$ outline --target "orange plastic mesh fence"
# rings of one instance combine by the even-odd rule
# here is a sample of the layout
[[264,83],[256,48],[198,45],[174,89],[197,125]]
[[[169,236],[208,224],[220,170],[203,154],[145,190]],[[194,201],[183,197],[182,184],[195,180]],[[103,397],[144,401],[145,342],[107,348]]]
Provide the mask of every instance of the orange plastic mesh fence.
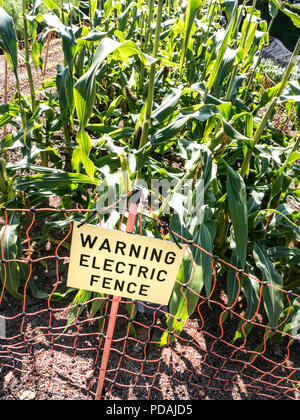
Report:
[[[121,300],[106,373],[102,398],[111,399],[231,399],[299,399],[300,371],[299,339],[286,332],[285,326],[293,309],[290,301],[299,296],[295,292],[281,290],[286,302],[286,313],[277,326],[269,328],[263,302],[263,288],[276,288],[243,272],[191,242],[173,232],[173,238],[189,243],[189,248],[196,247],[211,257],[213,282],[209,297],[202,289],[195,312],[185,323],[181,334],[176,334],[176,324],[182,322],[179,316],[175,321],[175,328],[169,332],[165,344],[161,345],[161,337],[168,330],[166,320],[173,317],[166,307],[153,306],[141,301],[137,312],[137,301],[130,305],[127,299]],[[85,214],[101,219],[101,211],[87,210],[65,210],[45,208],[27,209],[1,209],[3,227],[1,240],[0,339],[0,398],[73,399],[95,399],[96,389],[112,299],[84,291],[71,291],[66,288],[66,280],[73,220],[81,220]],[[18,214],[21,222],[20,234],[23,247],[22,255],[18,258],[8,259],[6,246],[12,214]],[[241,274],[259,285],[259,297],[254,315],[249,319],[245,318],[247,306],[240,281]],[[228,306],[224,274],[219,275],[221,267],[223,272],[231,268],[236,271],[237,288],[236,297],[232,305]],[[195,293],[190,286],[195,272],[180,288],[182,294]],[[155,219],[164,239],[164,224],[150,211],[151,217]],[[26,267],[24,280],[17,284],[19,277],[15,274]],[[277,344],[268,339],[277,331]],[[142,213],[138,217],[141,229]]]

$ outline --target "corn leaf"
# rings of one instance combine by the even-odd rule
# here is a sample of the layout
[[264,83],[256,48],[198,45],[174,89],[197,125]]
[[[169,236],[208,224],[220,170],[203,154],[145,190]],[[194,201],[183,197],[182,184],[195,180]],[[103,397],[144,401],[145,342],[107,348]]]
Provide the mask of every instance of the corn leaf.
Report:
[[150,141],[153,144],[162,143],[160,142],[168,141],[177,135],[184,127],[188,121],[193,120],[197,120],[201,122],[204,122],[213,117],[217,117],[221,122],[223,126],[225,134],[229,137],[238,140],[249,140],[249,138],[240,133],[236,130],[226,121],[221,112],[219,108],[215,105],[211,104],[207,105],[201,105],[197,106],[192,109],[189,108],[185,109],[183,108],[174,120],[170,124],[163,128],[158,130],[151,136]]
[[[12,259],[17,259],[20,255],[20,246],[21,248],[19,233],[18,235],[18,230],[20,223],[20,214],[14,211],[9,217],[7,227],[3,226],[0,233],[0,238],[2,238],[3,255],[5,260]],[[24,275],[26,276],[26,273],[22,276],[22,272],[20,268],[20,264],[14,261],[1,264],[1,280],[4,285],[5,281],[5,287],[8,292],[18,299],[22,299],[23,295],[18,292],[20,285],[21,278],[24,279]]]
[[[256,312],[259,305],[259,298],[260,284],[257,280],[251,279],[253,278],[247,276],[243,276],[243,289],[247,303],[247,308],[246,312],[243,317],[247,320],[251,320],[254,316]],[[240,338],[244,339],[245,335],[247,337],[251,331],[253,327],[253,323],[248,323],[244,320],[240,320],[233,342],[237,339]],[[250,265],[246,270],[253,270]],[[256,274],[251,272],[252,275]]]
[[0,34],[1,42],[0,46],[9,56],[11,60],[13,66],[13,70],[16,78],[18,81],[18,72],[17,74],[18,66],[18,43],[15,31],[14,26],[13,20],[4,9],[0,6]]
[[276,327],[278,322],[279,315],[280,315],[283,309],[283,294],[281,290],[283,286],[283,280],[282,278],[275,268],[273,264],[269,259],[265,251],[256,243],[253,248],[253,254],[256,266],[261,271],[263,278],[267,285],[263,287],[262,292],[264,303],[265,310],[271,327]]
[[296,27],[300,28],[300,17],[298,14],[291,11],[283,5],[282,4],[279,0],[270,0],[280,11],[290,17]]
[[[88,175],[93,179],[95,170],[93,162],[89,158],[89,154],[91,150],[91,141],[89,136],[84,130],[91,116],[96,96],[96,74],[103,62],[110,54],[114,53],[116,58],[121,58],[122,60],[126,60],[130,57],[137,55],[145,65],[148,61],[149,57],[146,57],[136,45],[132,41],[128,41],[121,43],[109,38],[104,38],[100,43],[95,53],[93,62],[90,68],[76,83],[74,89],[74,99],[80,126],[77,140],[80,146],[80,152],[83,164]],[[154,62],[153,61],[150,57],[150,62]],[[77,159],[79,155],[77,152]]]
[[165,96],[162,101],[161,105],[156,108],[152,113],[151,118],[151,122],[152,126],[158,125],[164,121],[167,118],[171,116],[172,112],[175,108],[182,94],[183,90],[181,89],[175,88],[171,88]]
[[230,38],[231,37],[235,22],[235,10],[237,6],[238,3],[236,1],[234,10],[232,13],[232,17],[222,38],[223,39],[220,47],[218,51],[217,57],[215,61],[209,77],[207,83],[207,90],[210,91],[210,90],[214,84],[217,77],[221,69],[221,67],[226,50],[227,50]]
[[239,268],[244,269],[246,261],[248,234],[248,224],[247,203],[246,188],[243,180],[241,176],[228,165],[226,163],[227,169],[227,173],[226,188],[229,207],[230,215],[234,233],[239,264]]
[[[185,255],[177,277],[169,305],[169,311],[171,315],[167,320],[168,330],[162,335],[161,344],[168,344],[174,340],[174,335],[179,335],[181,332],[187,319],[192,315],[196,308],[199,300],[199,296],[204,284],[205,286],[206,294],[209,295],[211,290],[212,269],[211,264],[211,257],[197,247],[191,247],[191,253],[193,260],[193,265],[187,252]],[[212,241],[210,233],[205,224],[201,223],[192,236],[182,222],[180,217],[175,213],[172,217],[170,225],[171,229],[186,238],[191,238],[198,245],[209,252],[212,247]],[[188,289],[181,286],[188,282]]]
[[56,84],[58,92],[58,96],[60,107],[60,117],[62,121],[66,121],[73,116],[74,108],[73,84],[72,75],[68,66],[64,67],[58,65],[57,68]]
[[43,0],[43,2],[45,5],[47,7],[52,10],[60,10],[60,8],[58,2],[55,0]]
[[75,26],[71,27],[64,25],[56,15],[53,12],[43,15],[45,21],[48,27],[53,27],[58,34],[62,37],[62,46],[65,59],[71,69],[73,62],[76,52],[77,48],[77,39],[80,35],[82,31],[82,28],[78,28]]
[[184,34],[183,49],[181,57],[180,70],[181,71],[182,69],[187,50],[188,45],[191,31],[193,23],[198,11],[202,5],[203,4],[203,0],[187,0],[187,4],[185,20]]
[[89,159],[89,155],[92,147],[91,139],[87,132],[83,129],[80,129],[76,138],[76,139],[80,146],[79,150],[80,150],[81,161],[83,164],[88,176],[93,180],[94,180],[95,168],[94,163]]
[[292,336],[296,338],[300,331],[300,298],[296,297],[293,301],[290,308],[286,309],[283,313],[281,317],[286,318],[287,314],[288,310],[289,311],[289,315],[282,327],[281,327],[283,332],[292,334]]
[[79,79],[75,85],[74,93],[74,97],[78,115],[80,126],[85,128],[91,115],[95,99],[96,89],[96,74],[105,59],[112,53],[117,52],[122,59],[127,59],[136,54],[146,65],[147,61],[146,56],[141,51],[132,41],[128,41],[121,43],[109,38],[104,38],[100,43],[95,53],[93,62],[89,70]]

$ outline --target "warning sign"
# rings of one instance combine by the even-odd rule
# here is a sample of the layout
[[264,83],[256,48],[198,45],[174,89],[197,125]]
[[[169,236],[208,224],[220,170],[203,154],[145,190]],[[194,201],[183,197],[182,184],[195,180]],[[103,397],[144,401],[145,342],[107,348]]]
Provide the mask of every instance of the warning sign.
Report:
[[166,305],[168,304],[177,275],[187,246],[181,245],[181,249],[173,242],[126,233],[85,224],[80,226],[75,221],[73,230],[67,286],[70,287],[114,295]]

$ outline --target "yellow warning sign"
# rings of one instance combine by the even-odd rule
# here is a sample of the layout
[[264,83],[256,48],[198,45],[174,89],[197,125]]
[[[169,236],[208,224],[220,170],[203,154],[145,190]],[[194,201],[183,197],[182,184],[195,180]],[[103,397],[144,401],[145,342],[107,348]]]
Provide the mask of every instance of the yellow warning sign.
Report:
[[67,285],[69,287],[98,292],[160,304],[167,305],[187,246],[180,244],[181,249],[173,242],[126,233],[85,224],[85,225],[74,222]]

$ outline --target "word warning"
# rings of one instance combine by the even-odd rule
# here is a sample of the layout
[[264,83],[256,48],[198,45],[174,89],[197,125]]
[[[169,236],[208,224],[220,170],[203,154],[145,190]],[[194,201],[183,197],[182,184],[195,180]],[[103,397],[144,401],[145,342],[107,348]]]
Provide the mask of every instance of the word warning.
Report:
[[79,227],[79,223],[75,222],[73,230],[67,286],[75,288],[146,301],[159,304],[167,305],[187,246],[181,245],[181,249],[173,242],[126,233],[85,224]]

